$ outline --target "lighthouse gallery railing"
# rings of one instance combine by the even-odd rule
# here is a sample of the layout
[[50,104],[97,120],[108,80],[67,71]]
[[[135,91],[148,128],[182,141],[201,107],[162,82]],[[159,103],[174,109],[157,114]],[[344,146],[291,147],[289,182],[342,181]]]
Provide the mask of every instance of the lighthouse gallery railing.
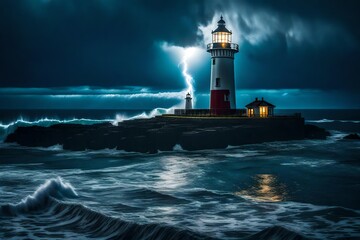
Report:
[[209,43],[211,44],[207,44],[207,50],[216,49],[233,49],[231,50],[239,51],[239,45],[234,43]]

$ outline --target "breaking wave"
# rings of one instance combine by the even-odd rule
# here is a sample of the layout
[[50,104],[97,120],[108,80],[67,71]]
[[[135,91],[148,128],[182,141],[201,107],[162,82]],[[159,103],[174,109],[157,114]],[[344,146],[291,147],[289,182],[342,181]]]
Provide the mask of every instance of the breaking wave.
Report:
[[[67,230],[93,238],[128,239],[169,239],[173,240],[182,239],[212,239],[209,237],[204,236],[186,229],[180,229],[175,227],[162,224],[140,224],[124,221],[118,218],[112,217],[90,209],[81,204],[75,203],[70,203],[60,200],[64,200],[78,197],[78,195],[70,183],[65,182],[62,178],[58,177],[47,181],[36,190],[32,195],[28,196],[16,204],[7,204],[0,207],[0,218],[7,217],[14,217],[25,214],[39,214],[44,218],[49,218],[52,226],[43,231],[55,232],[66,227]],[[13,236],[16,236],[16,231]]]
[[336,120],[322,119],[320,120],[306,120],[306,122],[315,123],[326,123],[333,122]]
[[[51,179],[40,185],[36,191],[16,204],[8,204],[0,206],[0,219],[6,219],[12,221],[28,221],[39,216],[43,222],[36,223],[29,231],[33,231],[33,227],[41,229],[43,236],[50,236],[55,233],[58,238],[90,238],[123,239],[168,239],[172,240],[183,239],[216,239],[212,236],[202,235],[210,233],[198,233],[197,231],[188,229],[183,226],[171,226],[167,224],[157,223],[152,223],[142,224],[125,220],[107,215],[89,208],[79,203],[69,202],[69,200],[76,200],[79,196],[75,189],[72,185],[61,178],[57,177]],[[280,203],[275,209],[280,215],[286,212],[298,209],[296,214],[302,214],[306,215],[310,212],[314,212],[319,218],[323,217],[324,221],[343,222],[345,227],[348,224],[346,218],[359,215],[357,211],[340,207],[335,207],[317,206],[309,204],[301,204],[289,202]],[[263,228],[249,234],[239,231],[228,232],[223,236],[216,236],[222,239],[227,238],[233,238],[246,240],[279,239],[307,239],[300,234],[298,229],[287,226],[274,225],[274,226]],[[166,194],[162,194],[152,190],[141,188],[125,192],[131,198],[142,196],[143,200],[149,198],[173,202],[175,197]],[[223,195],[223,193],[211,191],[204,189],[196,189],[193,194],[206,197]],[[19,232],[15,229],[12,231],[8,231],[6,237],[16,237]],[[316,234],[312,236],[319,240],[325,236]],[[183,199],[177,204],[183,204],[188,202]],[[68,234],[60,235],[65,230]],[[232,197],[231,193],[225,196]],[[246,200],[243,204],[247,204]]]
[[15,204],[9,204],[1,206],[0,211],[0,215],[15,215],[28,212],[30,211],[39,210],[46,206],[51,198],[61,199],[68,198],[74,198],[78,196],[74,188],[68,183],[64,182],[62,178],[58,177],[58,178],[48,180],[43,184],[32,194],[23,199],[19,203]]
[[316,125],[322,128],[324,128],[328,130],[334,130],[341,131],[349,133],[354,132],[359,132],[360,134],[360,121],[358,120],[336,120],[322,119],[320,120],[306,120],[306,122],[311,124]]
[[174,107],[170,108],[156,108],[149,112],[150,113],[143,112],[137,115],[129,116],[125,114],[116,114],[115,119],[95,119],[81,118],[65,119],[65,120],[50,118],[42,118],[37,120],[31,121],[20,118],[17,120],[6,124],[0,123],[0,141],[4,140],[7,136],[15,131],[17,127],[40,126],[45,127],[49,127],[56,124],[72,124],[91,125],[101,123],[112,123],[113,125],[117,125],[121,122],[128,120],[141,119],[151,118],[159,115],[168,113],[172,112]]
[[180,144],[176,144],[175,146],[174,144],[173,151],[184,151],[184,150]]
[[110,122],[115,121],[112,119],[105,119],[99,120],[95,119],[77,118],[65,120],[46,118],[42,118],[38,120],[32,121],[25,120],[21,118],[15,121],[11,122],[7,124],[0,123],[0,140],[2,140],[6,138],[6,136],[10,134],[16,130],[16,128],[20,127],[37,126],[48,127],[57,124],[76,124],[87,125],[91,125],[99,123]]
[[168,113],[172,112],[174,107],[170,108],[156,108],[151,111],[150,112],[150,113],[143,112],[143,113],[133,116],[130,117],[122,114],[117,114],[115,118],[112,122],[113,125],[118,125],[118,123],[122,122],[122,121],[138,119],[145,119],[150,118],[164,114],[168,114]]
[[336,122],[345,123],[360,123],[360,121],[356,120],[337,120],[325,119],[322,119],[318,120],[306,120],[306,122],[313,123],[332,123]]

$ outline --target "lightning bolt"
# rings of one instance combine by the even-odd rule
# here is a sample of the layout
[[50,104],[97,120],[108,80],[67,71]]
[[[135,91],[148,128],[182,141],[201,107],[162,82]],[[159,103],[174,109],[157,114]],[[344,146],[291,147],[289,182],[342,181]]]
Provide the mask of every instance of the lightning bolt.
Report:
[[193,84],[194,84],[194,80],[193,78],[188,71],[188,62],[191,57],[194,53],[195,49],[193,48],[187,48],[184,50],[184,54],[179,65],[180,66],[182,66],[182,74],[184,78],[187,88],[187,89],[181,92],[183,94],[190,93],[193,99],[193,105],[195,105],[195,97],[194,92],[195,92]]
[[[189,72],[189,62],[197,50],[200,50],[195,47],[191,47],[185,48],[177,46],[172,46],[165,43],[160,46],[163,50],[172,54],[177,54],[181,56],[181,60],[178,66],[181,70],[182,75],[184,78],[186,86],[186,89],[182,90],[183,91],[178,92],[180,98],[183,99],[187,93],[191,94],[193,102],[193,106],[195,106],[196,99],[194,94],[195,92],[194,83],[194,79]],[[120,122],[131,119],[149,118],[166,113],[172,113],[173,110],[177,108],[184,108],[184,100],[182,102],[176,105],[169,108],[157,108],[153,109],[150,113],[144,113],[134,116],[130,117],[117,114],[116,118],[113,124],[116,125]]]

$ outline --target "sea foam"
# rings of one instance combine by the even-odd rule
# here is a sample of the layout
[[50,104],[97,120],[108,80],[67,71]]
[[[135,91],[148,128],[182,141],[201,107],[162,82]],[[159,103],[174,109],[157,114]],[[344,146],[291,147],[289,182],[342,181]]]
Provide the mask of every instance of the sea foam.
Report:
[[16,204],[9,204],[0,206],[0,215],[14,215],[40,209],[44,207],[48,202],[50,198],[62,199],[67,198],[74,198],[78,196],[75,190],[70,183],[65,182],[61,177],[51,179],[47,180],[44,184],[40,185],[37,189],[33,194],[26,197]]
[[158,116],[163,114],[167,114],[171,112],[172,112],[175,107],[170,107],[172,108],[156,108],[151,111],[148,113],[144,112],[137,115],[133,116],[130,117],[122,114],[117,114],[115,118],[112,122],[113,125],[116,126],[121,122],[128,120],[143,119],[154,118],[152,117]]
[[0,139],[1,141],[5,139],[8,135],[12,133],[19,127],[37,126],[48,127],[57,124],[74,124],[91,125],[99,123],[111,122],[114,120],[112,119],[96,119],[76,118],[64,120],[47,118],[43,118],[33,121],[29,121],[21,118],[17,120],[6,124],[0,123]]
[[111,123],[116,126],[121,122],[128,120],[143,119],[151,118],[163,114],[171,113],[176,106],[169,108],[156,108],[148,113],[144,112],[140,114],[132,116],[129,116],[121,114],[117,114],[114,119],[97,119],[79,118],[65,119],[47,118],[42,118],[37,120],[31,121],[21,118],[9,123],[5,124],[0,122],[0,141],[4,140],[7,136],[15,131],[18,127],[39,126],[45,127],[49,127],[56,124],[72,124],[91,125],[101,123]]

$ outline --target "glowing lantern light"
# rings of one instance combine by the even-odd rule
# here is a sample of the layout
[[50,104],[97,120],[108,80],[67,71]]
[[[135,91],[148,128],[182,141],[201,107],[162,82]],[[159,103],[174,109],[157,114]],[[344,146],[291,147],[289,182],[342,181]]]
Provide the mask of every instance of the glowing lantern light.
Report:
[[221,18],[218,22],[218,27],[216,30],[212,31],[212,42],[215,43],[231,43],[231,40],[232,32],[227,29],[225,25],[225,20],[224,22],[222,15]]

